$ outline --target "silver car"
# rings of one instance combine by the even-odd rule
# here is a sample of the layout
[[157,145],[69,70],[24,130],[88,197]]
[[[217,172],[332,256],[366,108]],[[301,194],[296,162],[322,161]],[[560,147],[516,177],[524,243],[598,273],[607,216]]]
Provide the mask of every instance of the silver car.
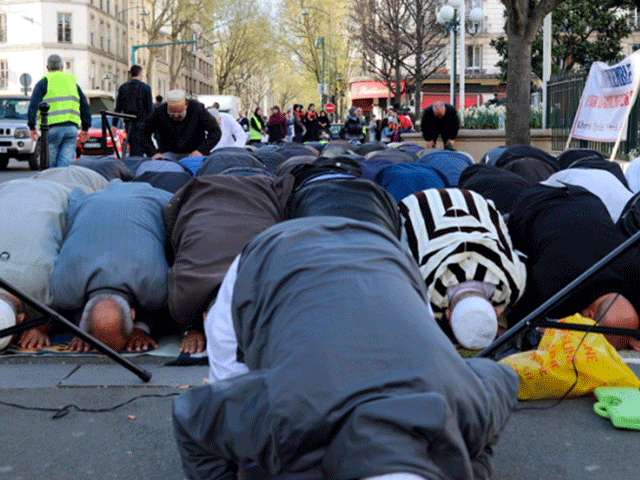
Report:
[[40,156],[39,142],[33,142],[30,137],[27,122],[27,114],[30,101],[30,97],[26,96],[18,95],[11,96],[3,94],[0,98],[0,170],[6,169],[10,158],[14,158],[18,160],[27,161],[31,170],[39,170]]

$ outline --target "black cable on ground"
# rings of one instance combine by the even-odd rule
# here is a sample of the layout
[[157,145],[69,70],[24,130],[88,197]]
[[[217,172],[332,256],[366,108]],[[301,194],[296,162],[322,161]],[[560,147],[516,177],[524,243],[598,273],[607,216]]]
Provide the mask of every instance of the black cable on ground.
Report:
[[98,409],[92,409],[79,407],[73,403],[59,408],[43,407],[30,407],[18,404],[0,401],[0,405],[16,408],[23,410],[32,411],[53,412],[52,420],[64,417],[72,410],[85,413],[102,413],[114,411],[139,399],[146,398],[166,398],[179,395],[179,391],[166,394],[145,394],[134,397],[126,401],[111,407]]

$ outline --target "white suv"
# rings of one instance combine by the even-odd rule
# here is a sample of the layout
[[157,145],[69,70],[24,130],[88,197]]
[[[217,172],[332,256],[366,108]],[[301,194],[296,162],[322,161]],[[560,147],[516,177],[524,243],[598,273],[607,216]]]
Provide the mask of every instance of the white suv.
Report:
[[30,101],[30,97],[19,95],[0,95],[0,170],[4,170],[7,166],[10,158],[14,158],[18,160],[25,160],[29,162],[29,167],[33,170],[39,169],[40,157],[40,147],[39,142],[33,142],[30,137],[27,122],[27,114]]

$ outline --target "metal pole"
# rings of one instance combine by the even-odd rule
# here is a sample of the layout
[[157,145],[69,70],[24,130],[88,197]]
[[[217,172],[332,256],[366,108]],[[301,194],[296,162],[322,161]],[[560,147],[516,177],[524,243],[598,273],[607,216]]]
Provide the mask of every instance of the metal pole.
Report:
[[[331,67],[332,44],[331,37],[331,14],[327,12],[328,18],[328,26],[329,30],[328,35],[329,41],[328,54],[329,58],[327,63],[328,75],[329,94],[329,98],[331,101],[331,88],[332,84]],[[324,109],[324,101],[322,107]]]
[[116,3],[115,10],[115,40],[114,71],[113,76],[114,74],[114,85],[115,93],[114,100],[118,99],[117,98],[118,88],[118,72],[119,40],[119,34],[118,27],[119,22],[118,17],[122,12],[119,12]]
[[453,64],[452,68],[453,74],[452,88],[453,92],[453,106],[456,107],[456,83],[457,61],[457,37],[458,27],[457,10],[454,9],[454,16],[452,20],[452,24],[453,48]]
[[547,90],[549,81],[551,74],[551,60],[552,38],[552,13],[549,13],[545,18],[543,22],[543,80],[542,103],[542,127],[543,129],[547,128],[548,94]]
[[40,146],[41,151],[40,160],[40,170],[46,170],[49,166],[48,132],[49,131],[48,118],[48,114],[50,107],[47,102],[41,102],[38,107],[39,109],[41,120],[40,127],[41,131]]
[[466,1],[463,1],[460,7],[459,21],[460,43],[460,49],[459,60],[460,64],[459,69],[459,80],[460,88],[459,86],[460,105],[459,109],[461,122],[461,125],[464,125],[464,110],[466,102],[465,87],[466,52],[465,50],[466,20]]
[[322,45],[322,72],[321,76],[322,86],[321,103],[322,107],[320,108],[324,108],[326,95],[325,94],[325,44],[324,37],[321,37]]
[[[581,286],[590,278],[630,249],[632,247],[637,244],[640,239],[640,231],[638,231],[615,248],[604,257],[598,261],[550,298],[544,302],[537,308],[501,335],[487,347],[476,354],[476,357],[488,357],[526,328],[530,328],[538,326],[541,322],[540,318],[545,316],[556,306],[562,301],[570,297],[574,290]],[[559,324],[554,328],[572,329],[572,324]],[[624,329],[619,329],[620,334],[627,334],[631,333]],[[599,331],[599,328],[593,327],[590,331]],[[636,336],[639,332],[635,330]]]
[[[4,289],[38,311],[45,314],[58,321],[74,332],[74,334],[118,363],[139,377],[142,381],[147,382],[151,379],[152,374],[146,370],[133,363],[83,330],[49,307],[33,297],[19,290],[0,277],[0,287]],[[41,325],[48,322],[45,320],[41,322],[28,322],[28,325],[17,325],[9,330],[0,329],[3,333],[2,337],[12,334],[18,330],[23,330],[28,326],[37,324]]]

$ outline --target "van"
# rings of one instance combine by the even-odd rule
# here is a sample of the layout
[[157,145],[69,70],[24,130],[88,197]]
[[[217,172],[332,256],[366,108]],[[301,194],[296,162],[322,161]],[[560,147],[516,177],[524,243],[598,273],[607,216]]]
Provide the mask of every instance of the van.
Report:
[[206,108],[210,108],[214,102],[218,102],[220,106],[219,111],[228,113],[235,119],[237,119],[239,113],[242,109],[241,99],[239,97],[230,95],[206,95],[197,95],[196,99],[202,103],[203,103]]
[[103,110],[108,111],[113,111],[115,107],[115,97],[114,93],[107,92],[103,90],[87,90],[82,93],[84,93],[88,101],[93,115],[98,114]]

